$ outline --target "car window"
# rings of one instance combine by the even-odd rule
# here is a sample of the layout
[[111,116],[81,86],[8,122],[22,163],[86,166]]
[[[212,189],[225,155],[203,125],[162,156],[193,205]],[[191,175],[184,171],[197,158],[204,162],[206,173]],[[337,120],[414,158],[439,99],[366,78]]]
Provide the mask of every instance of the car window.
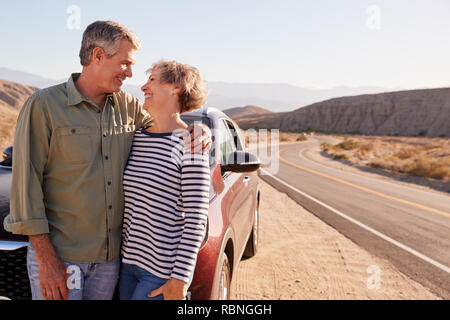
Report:
[[231,134],[228,127],[224,121],[225,120],[221,120],[218,125],[219,135],[219,143],[221,154],[221,162],[222,164],[226,164],[228,159],[229,159],[230,154],[231,154],[236,150],[232,135]]
[[234,126],[230,121],[226,121],[226,125],[227,125],[230,131],[233,138],[233,142],[235,146],[236,150],[241,151],[245,151],[240,137],[239,130],[236,130]]

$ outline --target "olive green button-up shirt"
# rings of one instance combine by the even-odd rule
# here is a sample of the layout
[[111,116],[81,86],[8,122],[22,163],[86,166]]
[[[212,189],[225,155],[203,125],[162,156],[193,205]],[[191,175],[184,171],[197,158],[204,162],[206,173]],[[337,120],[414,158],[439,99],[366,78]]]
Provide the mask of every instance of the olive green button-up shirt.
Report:
[[82,96],[75,86],[75,82],[79,74],[72,74],[68,82],[38,91],[27,100],[20,112],[14,138],[12,180],[10,199],[10,214],[4,221],[5,229],[16,234],[31,235],[49,233],[56,252],[63,261],[75,263],[89,263],[110,261],[118,257],[120,252],[123,209],[123,192],[122,177],[131,147],[134,131],[141,127],[151,126],[153,120],[136,98],[125,92],[108,94],[104,107],[100,108],[88,99]]

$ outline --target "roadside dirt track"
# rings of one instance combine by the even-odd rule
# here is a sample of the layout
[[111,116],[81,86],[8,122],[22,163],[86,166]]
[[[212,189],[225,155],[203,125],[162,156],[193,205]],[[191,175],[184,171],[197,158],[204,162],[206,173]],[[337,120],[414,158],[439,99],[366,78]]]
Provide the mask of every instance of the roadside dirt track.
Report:
[[[258,254],[253,258],[241,261],[238,271],[233,277],[231,288],[231,299],[395,299],[441,299],[426,288],[401,273],[390,263],[373,255],[362,249],[347,238],[303,208],[285,194],[278,191],[260,179],[261,189],[260,220],[260,248]],[[380,271],[377,278],[376,270]]]

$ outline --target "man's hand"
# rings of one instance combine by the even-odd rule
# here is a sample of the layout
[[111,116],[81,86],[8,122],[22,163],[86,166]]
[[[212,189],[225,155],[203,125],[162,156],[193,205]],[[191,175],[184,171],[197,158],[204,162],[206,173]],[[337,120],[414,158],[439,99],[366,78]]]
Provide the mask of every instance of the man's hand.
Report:
[[155,297],[162,294],[165,300],[183,300],[186,298],[187,290],[187,283],[183,281],[173,278],[171,278],[163,285],[159,288],[151,292],[148,296],[151,297]]
[[67,268],[58,256],[57,256],[48,234],[44,234],[40,235],[29,236],[36,253],[36,258],[38,262],[40,284],[43,296],[47,300],[59,300],[63,299],[67,301],[68,297],[67,278],[68,280]]
[[184,138],[185,150],[188,151],[190,150],[191,153],[206,153],[210,150],[212,142],[212,135],[211,131],[207,125],[203,124],[192,124],[187,127],[188,135],[187,133],[182,137]]

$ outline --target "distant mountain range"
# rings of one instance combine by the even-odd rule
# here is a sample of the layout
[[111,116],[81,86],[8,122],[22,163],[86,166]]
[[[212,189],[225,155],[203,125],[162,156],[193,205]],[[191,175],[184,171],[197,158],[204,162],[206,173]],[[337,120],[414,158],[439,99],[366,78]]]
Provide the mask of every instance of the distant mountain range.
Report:
[[[272,84],[240,83],[208,82],[208,86],[210,93],[206,106],[216,107],[221,110],[227,109],[233,107],[240,107],[250,105],[254,105],[276,112],[290,111],[313,103],[336,97],[351,96],[360,94],[375,93],[390,91],[389,89],[378,87],[364,87],[350,88],[345,86],[328,89],[315,89],[303,88],[287,84]],[[54,80],[26,72],[8,69],[0,67],[0,80],[6,80],[40,88],[43,88],[63,82],[67,81],[67,79]],[[127,91],[143,101],[143,96],[139,85],[129,84],[124,84],[123,90]]]
[[14,70],[9,69],[0,67],[0,80],[5,80],[18,83],[24,85],[40,88],[48,87],[62,82],[68,79],[62,80],[58,80],[50,79],[37,75],[26,72]]
[[[376,135],[414,135],[450,137],[450,88],[413,90],[335,98],[316,103],[288,112],[275,112],[256,106],[237,107],[224,110],[224,112],[234,119],[243,128],[272,128],[284,131],[299,131],[312,130],[333,133],[356,133]],[[16,117],[26,98],[38,88],[8,81],[0,80],[0,144],[9,143],[11,139]]]
[[[377,135],[385,135],[450,137],[450,88],[409,90],[371,94],[366,94],[328,99],[301,107],[297,107],[294,111],[276,112],[281,106],[268,108],[252,103],[243,108],[233,104],[231,109],[218,105],[213,105],[222,109],[243,128],[274,128],[283,131],[299,131],[312,130],[331,133],[355,133]],[[26,98],[39,87],[47,87],[67,80],[56,81],[27,73],[0,68],[0,79],[9,77],[10,81],[0,81],[0,119],[6,124],[0,127],[0,144],[11,130],[6,128],[13,126],[18,112]],[[287,85],[228,84],[210,83],[211,92],[228,91],[231,96],[224,96],[231,101],[246,101],[260,89],[265,92],[260,98],[269,100],[273,92],[273,101],[281,101],[282,92],[286,93],[303,89]],[[134,93],[131,89],[136,90],[139,86],[125,86],[125,90]],[[245,98],[245,92],[250,96]],[[135,96],[140,97],[138,91]]]
[[313,103],[336,97],[351,96],[361,94],[386,92],[391,90],[379,87],[361,87],[353,88],[342,86],[329,89],[312,89],[299,87],[288,84],[267,84],[210,82],[209,85],[211,92],[207,106],[214,106],[222,110],[232,107],[252,105],[264,108],[274,112],[290,111]]

